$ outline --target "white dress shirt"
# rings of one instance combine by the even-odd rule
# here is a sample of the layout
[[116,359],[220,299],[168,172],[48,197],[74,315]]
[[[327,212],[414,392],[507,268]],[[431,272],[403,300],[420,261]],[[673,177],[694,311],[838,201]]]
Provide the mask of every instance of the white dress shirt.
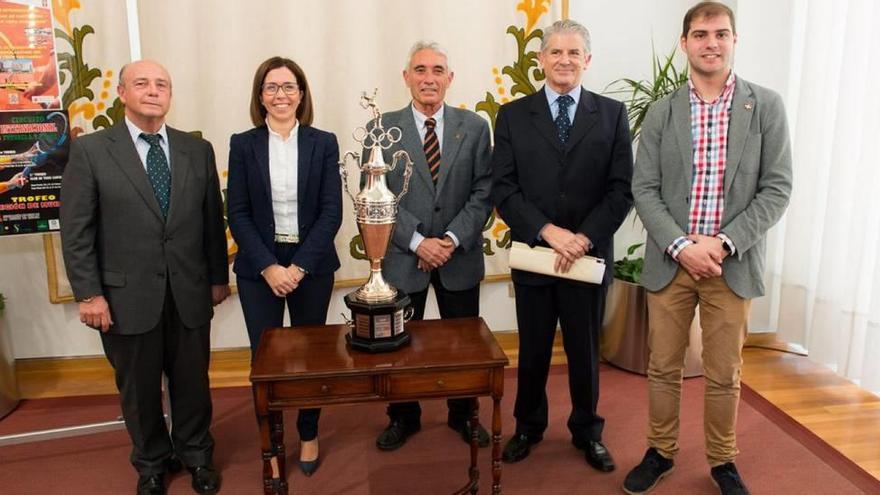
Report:
[[[145,170],[146,170],[147,156],[150,146],[146,140],[140,137],[141,133],[152,134],[138,128],[126,115],[125,122],[131,136],[139,157]],[[157,133],[160,137],[160,146],[165,154],[170,171],[171,165],[170,155],[166,125],[163,123]]]
[[295,125],[286,139],[272,129],[267,120],[267,125],[269,136],[269,168],[273,211],[276,234],[286,234],[299,235],[298,220],[298,141],[297,141],[299,125]]

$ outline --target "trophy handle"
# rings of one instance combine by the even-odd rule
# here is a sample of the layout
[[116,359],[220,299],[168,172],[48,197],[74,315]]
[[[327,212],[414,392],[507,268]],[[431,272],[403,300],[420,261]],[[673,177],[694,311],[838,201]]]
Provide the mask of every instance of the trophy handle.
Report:
[[414,314],[414,307],[412,306],[407,306],[404,312],[403,316],[404,322],[409,322],[413,316]]
[[348,196],[356,203],[355,197],[350,191],[348,180],[348,174],[346,164],[346,162],[349,158],[353,159],[360,169],[360,156],[357,152],[349,151],[344,154],[342,159],[339,163],[340,173],[343,183],[343,189]]
[[404,181],[402,189],[399,195],[397,195],[396,200],[398,204],[401,199],[408,191],[409,182],[412,175],[412,169],[413,163],[407,152],[403,150],[399,150],[394,153],[392,163],[390,170],[396,168],[397,164],[400,159],[405,159]]

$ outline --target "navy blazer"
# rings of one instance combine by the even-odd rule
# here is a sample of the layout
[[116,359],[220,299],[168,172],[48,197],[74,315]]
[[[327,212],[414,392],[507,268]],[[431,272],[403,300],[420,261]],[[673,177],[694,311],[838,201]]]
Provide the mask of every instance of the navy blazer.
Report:
[[[275,228],[270,183],[268,130],[265,125],[230,137],[230,147],[228,188],[228,223],[238,249],[233,269],[237,276],[259,280],[264,269],[277,262],[274,246]],[[300,126],[298,132],[298,219],[300,244],[291,262],[314,274],[333,273],[340,265],[333,241],[342,221],[341,181],[339,173],[339,150],[336,135],[308,126]]]
[[[539,92],[503,105],[498,112],[495,129],[495,146],[492,159],[493,179],[492,197],[500,215],[511,229],[512,240],[526,243],[531,246],[548,244],[537,239],[541,230],[548,222],[585,235],[594,243],[589,255],[606,259],[605,285],[612,279],[613,236],[629,212],[633,200],[630,188],[633,167],[631,140],[626,110],[623,103],[582,89],[570,136],[565,146],[560,143],[543,87]],[[548,285],[559,278],[512,269],[512,281],[526,285]]]

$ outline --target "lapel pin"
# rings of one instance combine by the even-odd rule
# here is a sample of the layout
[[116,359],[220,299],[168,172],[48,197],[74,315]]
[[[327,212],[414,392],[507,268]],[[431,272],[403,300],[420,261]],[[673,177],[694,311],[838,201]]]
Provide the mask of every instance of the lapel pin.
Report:
[[459,134],[456,134],[455,138],[459,140],[462,139],[463,135],[461,133],[457,133]]
[[753,104],[750,102],[748,102],[744,104],[744,108],[749,111],[753,109]]

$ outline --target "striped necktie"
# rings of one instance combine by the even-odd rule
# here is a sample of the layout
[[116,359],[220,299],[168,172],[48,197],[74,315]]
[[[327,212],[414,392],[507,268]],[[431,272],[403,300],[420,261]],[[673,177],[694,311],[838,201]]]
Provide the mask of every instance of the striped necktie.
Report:
[[428,118],[425,123],[426,127],[426,133],[424,143],[424,149],[427,162],[435,186],[438,181],[440,169],[440,159],[441,161],[439,141],[435,130],[436,120],[432,118]]

